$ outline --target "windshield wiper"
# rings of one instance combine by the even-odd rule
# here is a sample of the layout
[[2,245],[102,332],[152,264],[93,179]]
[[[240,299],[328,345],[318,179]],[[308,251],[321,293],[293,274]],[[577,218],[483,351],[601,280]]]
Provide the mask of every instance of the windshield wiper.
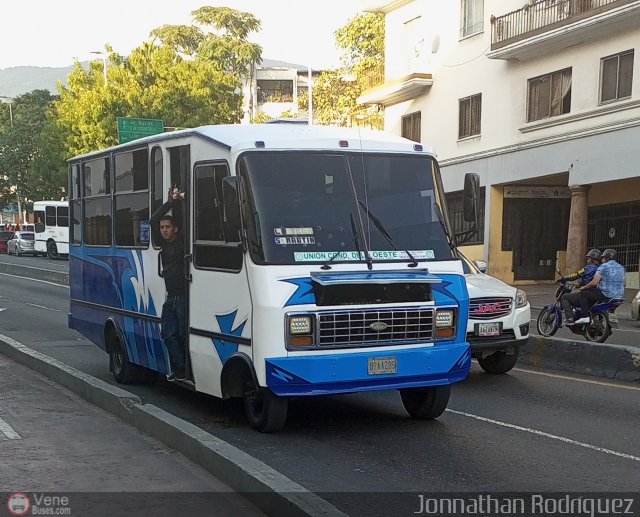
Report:
[[[356,246],[356,250],[359,256],[361,255],[361,250],[359,242],[359,234],[357,231],[353,215],[350,211],[350,217],[353,240],[349,243],[354,242]],[[321,266],[321,269],[326,270],[331,269],[330,263],[341,253],[341,251],[337,251],[326,263]],[[372,268],[371,258],[368,253],[365,253],[366,260],[368,269],[371,270]]]
[[455,250],[457,248],[457,244],[455,236],[450,234],[444,222],[444,216],[441,208],[438,203],[434,203],[434,205],[439,221],[444,232],[449,242],[449,246],[451,250]]
[[[376,217],[362,201],[358,199],[358,202],[363,209],[364,209],[368,216],[383,236],[392,247],[396,251],[398,251],[397,247],[394,245],[393,240],[390,234],[378,217]],[[408,265],[408,267],[417,267],[418,263],[414,256],[406,249],[402,251],[404,251],[409,257],[411,261]]]

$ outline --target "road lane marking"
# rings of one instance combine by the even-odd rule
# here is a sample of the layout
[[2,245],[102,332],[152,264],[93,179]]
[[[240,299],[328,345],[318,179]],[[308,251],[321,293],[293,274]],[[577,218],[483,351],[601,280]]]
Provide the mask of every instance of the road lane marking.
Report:
[[65,274],[69,275],[67,274],[69,273],[62,270],[54,270],[37,267],[24,265],[21,264],[9,263],[4,262],[3,265],[15,266],[17,267],[42,271]]
[[16,439],[21,439],[21,436],[11,428],[11,427],[6,421],[1,418],[0,419],[0,432],[1,432],[9,439],[18,440]]
[[40,308],[52,311],[58,312],[62,312],[61,310],[47,307],[45,306],[25,302],[25,304],[33,307]]
[[25,277],[18,275],[2,273],[0,273],[0,275],[4,276],[8,276],[14,278],[20,278],[26,280],[30,280],[30,281],[42,283],[58,287],[69,289],[69,286],[59,284],[52,282],[36,279]]
[[467,417],[504,427],[545,437],[560,441],[592,450],[627,459],[640,462],[640,457],[635,456],[628,454],[615,451],[594,445],[553,434],[538,430],[504,422],[464,412],[451,409],[446,409],[445,411],[458,415]]
[[617,384],[601,381],[580,378],[562,375],[536,371],[525,369],[519,368],[515,368],[512,370],[526,373],[560,379],[597,385],[610,387],[630,390],[635,391],[640,391],[640,387]]

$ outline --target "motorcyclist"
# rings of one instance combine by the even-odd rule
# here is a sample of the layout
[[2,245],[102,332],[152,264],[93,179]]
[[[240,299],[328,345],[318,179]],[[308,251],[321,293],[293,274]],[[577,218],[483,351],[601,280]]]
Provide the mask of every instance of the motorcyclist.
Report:
[[615,250],[611,249],[605,249],[602,254],[602,263],[598,268],[593,278],[590,282],[579,289],[580,293],[580,306],[586,314],[593,304],[602,301],[609,299],[616,299],[621,300],[624,298],[625,278],[625,268],[615,260],[617,254]]
[[[561,278],[559,282],[563,284],[569,281],[574,281],[580,279],[582,286],[585,286],[591,282],[599,266],[602,255],[599,249],[591,249],[586,256],[586,263],[584,267],[577,271]],[[573,307],[577,307],[581,305],[580,297],[581,297],[580,290],[564,294],[561,298],[561,302],[565,315],[565,324],[572,325],[575,323],[574,318]]]

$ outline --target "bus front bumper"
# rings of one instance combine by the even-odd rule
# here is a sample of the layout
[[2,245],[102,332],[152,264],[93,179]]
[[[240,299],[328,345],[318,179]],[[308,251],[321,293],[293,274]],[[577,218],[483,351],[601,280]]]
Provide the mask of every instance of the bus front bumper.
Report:
[[[452,384],[463,380],[467,377],[471,364],[471,355],[468,343],[450,343],[418,348],[323,355],[309,355],[266,359],[266,375],[267,387],[276,394],[282,396],[304,396],[349,393],[364,391],[412,388]],[[378,366],[382,363],[396,369],[394,373],[381,373]]]

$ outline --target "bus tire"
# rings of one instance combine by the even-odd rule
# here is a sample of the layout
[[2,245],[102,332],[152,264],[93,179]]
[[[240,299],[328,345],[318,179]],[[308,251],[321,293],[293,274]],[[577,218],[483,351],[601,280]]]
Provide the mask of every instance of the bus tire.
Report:
[[404,407],[411,417],[418,419],[434,419],[439,417],[447,407],[451,390],[451,385],[436,386],[419,388],[400,389],[400,394]]
[[108,346],[110,362],[110,369],[116,381],[121,384],[136,384],[146,382],[147,376],[145,369],[130,362],[125,348],[117,331],[113,329],[109,335],[109,341]]
[[243,403],[247,419],[252,427],[257,430],[264,433],[276,432],[281,430],[286,422],[288,407],[288,399],[284,397],[280,397],[274,394],[271,390],[257,386],[253,379],[250,378],[245,381],[243,393]]
[[58,259],[59,256],[57,248],[55,241],[50,241],[48,242],[47,243],[47,256],[51,259],[53,260]]

